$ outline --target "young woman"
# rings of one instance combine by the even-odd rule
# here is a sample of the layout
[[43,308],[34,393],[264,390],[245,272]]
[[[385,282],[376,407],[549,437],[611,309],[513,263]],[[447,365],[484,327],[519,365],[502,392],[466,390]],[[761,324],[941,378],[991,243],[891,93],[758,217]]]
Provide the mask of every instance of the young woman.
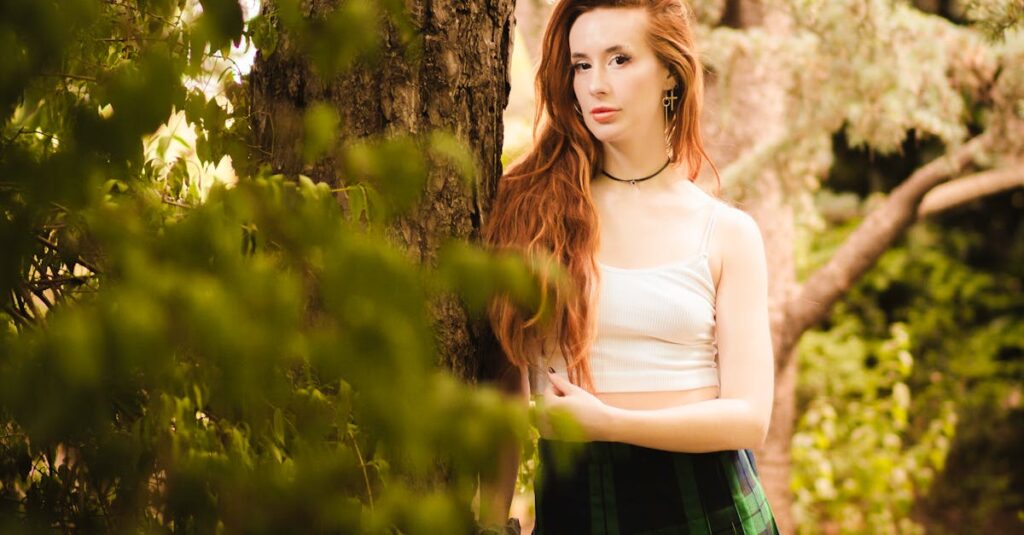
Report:
[[[501,177],[495,204],[484,226],[484,241],[497,248],[515,248],[531,257],[554,255],[570,275],[572,292],[554,292],[554,322],[546,329],[506,301],[496,300],[489,309],[492,325],[523,392],[542,391],[541,410],[568,412],[581,424],[586,440],[568,472],[556,470],[552,454],[561,441],[543,424],[539,444],[535,534],[636,533],[778,533],[749,452],[765,440],[773,399],[773,361],[768,318],[766,261],[761,233],[751,217],[710,195],[694,183],[706,156],[700,133],[703,77],[686,6],[679,0],[562,0],[553,10],[545,33],[537,85],[539,102],[534,146]],[[504,486],[486,500],[488,521],[501,523],[508,510],[518,455],[505,455]]]

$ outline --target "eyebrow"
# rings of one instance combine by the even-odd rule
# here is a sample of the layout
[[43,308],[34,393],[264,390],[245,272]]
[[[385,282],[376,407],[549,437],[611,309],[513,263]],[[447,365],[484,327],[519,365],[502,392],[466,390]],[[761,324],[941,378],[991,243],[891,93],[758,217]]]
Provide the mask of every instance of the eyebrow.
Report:
[[[622,52],[627,51],[627,47],[616,44],[618,45],[613,45],[605,49],[603,53],[608,54],[614,52]],[[589,57],[585,54],[577,52],[571,54],[571,59],[578,59],[587,58]]]

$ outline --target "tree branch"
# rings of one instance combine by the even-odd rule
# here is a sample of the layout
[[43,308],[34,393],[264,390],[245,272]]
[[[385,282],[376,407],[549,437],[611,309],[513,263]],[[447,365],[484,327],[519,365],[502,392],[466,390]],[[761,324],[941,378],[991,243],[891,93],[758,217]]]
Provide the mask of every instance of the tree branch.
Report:
[[43,76],[54,77],[82,81],[92,82],[96,82],[99,80],[97,78],[90,76],[68,73],[42,73]]
[[26,281],[26,284],[32,289],[45,290],[49,290],[60,287],[66,284],[72,283],[78,286],[86,283],[91,279],[95,278],[94,274],[86,276],[57,276],[50,278],[39,278]]
[[892,191],[884,202],[870,213],[840,247],[827,264],[814,273],[784,306],[787,328],[781,330],[775,341],[777,361],[777,369],[782,369],[792,354],[792,350],[802,334],[823,319],[837,300],[866,272],[874,265],[880,257],[907,228],[917,221],[918,206],[928,192],[950,177],[958,173],[986,148],[993,138],[986,132],[974,138],[952,151],[916,170],[911,176]]
[[162,196],[162,201],[166,204],[182,208],[191,209],[195,207],[181,202],[166,195]]
[[947,183],[937,186],[927,193],[918,207],[917,214],[918,219],[923,219],[934,214],[979,198],[1001,192],[1012,188],[1024,186],[1024,163],[969,175]]
[[23,328],[29,327],[32,323],[31,318],[28,317],[11,305],[5,305],[4,308],[5,312],[12,318],[17,325]]
[[[80,257],[75,257],[74,262],[90,270],[95,274],[99,274],[100,270],[94,265]],[[42,244],[50,248],[55,251],[60,251],[57,245],[44,237],[36,235],[36,240]]]

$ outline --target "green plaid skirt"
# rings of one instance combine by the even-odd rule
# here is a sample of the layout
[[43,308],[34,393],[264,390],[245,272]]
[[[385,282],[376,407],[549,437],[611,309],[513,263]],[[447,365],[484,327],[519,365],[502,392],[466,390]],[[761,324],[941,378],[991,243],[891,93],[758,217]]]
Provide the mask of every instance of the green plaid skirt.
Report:
[[778,529],[758,477],[752,452],[748,449],[696,454],[672,452],[616,442],[569,443],[541,438],[538,442],[539,463],[535,483],[536,522],[533,535],[580,535],[759,534],[778,534]]

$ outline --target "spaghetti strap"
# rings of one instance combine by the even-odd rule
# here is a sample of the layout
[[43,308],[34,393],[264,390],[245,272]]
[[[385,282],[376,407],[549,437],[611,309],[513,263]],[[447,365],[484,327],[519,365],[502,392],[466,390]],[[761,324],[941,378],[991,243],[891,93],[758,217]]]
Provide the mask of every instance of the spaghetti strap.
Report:
[[714,203],[711,210],[699,248],[699,254],[707,257],[709,248],[710,236],[712,232],[719,207],[718,203]]

